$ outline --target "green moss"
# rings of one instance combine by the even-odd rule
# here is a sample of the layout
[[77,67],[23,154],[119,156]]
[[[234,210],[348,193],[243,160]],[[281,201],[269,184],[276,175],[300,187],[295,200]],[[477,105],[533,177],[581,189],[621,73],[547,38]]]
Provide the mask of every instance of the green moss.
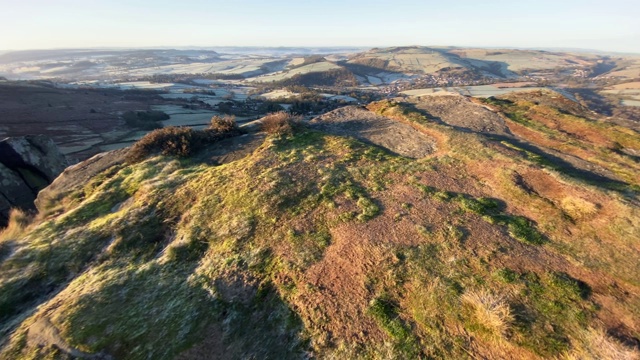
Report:
[[479,215],[487,215],[496,213],[500,208],[500,204],[498,200],[489,198],[473,198],[461,195],[457,195],[455,199],[458,204],[466,211],[475,213]]
[[358,220],[364,222],[369,220],[376,216],[379,213],[380,209],[374,202],[369,199],[365,197],[360,197],[357,202],[357,206],[361,209],[362,213],[357,216]]
[[384,296],[380,296],[372,300],[368,309],[369,314],[374,317],[379,326],[390,336],[394,339],[394,346],[396,351],[407,358],[416,358],[420,356],[420,348],[417,340],[411,330],[400,318],[397,312],[397,306],[391,300]]
[[566,274],[553,272],[540,275],[533,273],[527,273],[519,275],[509,275],[513,283],[525,285],[521,293],[521,302],[516,304],[516,329],[519,334],[516,341],[522,346],[527,347],[543,356],[555,356],[569,349],[570,345],[570,336],[586,326],[593,317],[597,307],[589,299],[590,289],[582,282],[573,278]]
[[507,268],[503,268],[498,270],[494,272],[495,277],[506,283],[512,283],[516,282],[519,278],[519,274],[512,270]]
[[537,245],[543,244],[547,241],[542,234],[539,233],[533,226],[530,220],[524,217],[520,216],[512,216],[505,219],[507,226],[510,235],[516,239],[526,243]]
[[510,236],[524,243],[535,245],[541,245],[547,242],[547,239],[537,230],[532,222],[525,217],[505,214],[501,210],[502,206],[499,200],[488,198],[481,198],[477,199],[461,194],[459,194],[452,199],[464,210],[480,215],[488,223],[506,226]]

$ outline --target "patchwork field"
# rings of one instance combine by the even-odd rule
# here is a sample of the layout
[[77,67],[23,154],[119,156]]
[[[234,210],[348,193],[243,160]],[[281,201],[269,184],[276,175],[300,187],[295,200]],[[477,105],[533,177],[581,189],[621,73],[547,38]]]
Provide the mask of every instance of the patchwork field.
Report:
[[81,90],[56,88],[47,83],[0,82],[0,101],[1,115],[0,138],[11,136],[19,136],[44,133],[51,137],[60,147],[63,153],[71,159],[83,159],[100,151],[97,145],[116,141],[132,130],[125,127],[121,114],[127,111],[135,111],[148,110],[151,103],[162,101],[154,95],[123,96],[122,92],[107,89]]
[[505,64],[508,70],[516,72],[524,70],[549,70],[557,68],[579,65],[580,66],[587,66],[591,65],[593,60],[585,56],[562,53],[557,53],[537,51],[515,50],[496,50],[474,49],[465,49],[463,50],[452,50],[451,53],[458,55],[463,59],[477,66],[477,61],[492,62],[497,62]]
[[296,75],[309,73],[316,72],[323,72],[334,69],[340,69],[340,66],[329,62],[318,62],[290,70],[278,73],[255,77],[250,79],[249,81],[254,82],[272,82],[279,81],[290,78]]
[[630,82],[628,83],[618,84],[607,88],[604,90],[600,91],[600,93],[606,96],[611,96],[618,99],[622,105],[627,106],[633,106],[635,107],[640,106],[640,82]]
[[621,58],[616,68],[609,72],[600,76],[602,77],[606,77],[628,79],[632,79],[637,80],[640,76],[640,57],[633,57]]

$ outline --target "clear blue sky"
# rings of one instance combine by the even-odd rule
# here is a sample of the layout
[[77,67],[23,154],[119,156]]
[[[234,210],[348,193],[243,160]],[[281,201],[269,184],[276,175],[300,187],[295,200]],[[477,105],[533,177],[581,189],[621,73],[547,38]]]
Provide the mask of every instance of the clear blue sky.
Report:
[[246,1],[162,0],[0,0],[0,50],[84,47],[215,46],[368,46],[429,45],[537,47],[571,47],[640,53],[640,0],[547,0],[529,1],[507,0],[427,0],[417,1],[395,0],[330,0],[296,1],[286,0]]

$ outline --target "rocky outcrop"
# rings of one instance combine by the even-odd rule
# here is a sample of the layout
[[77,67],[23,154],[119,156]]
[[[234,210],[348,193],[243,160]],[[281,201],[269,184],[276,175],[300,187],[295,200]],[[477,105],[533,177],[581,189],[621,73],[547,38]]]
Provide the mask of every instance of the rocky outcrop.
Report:
[[418,110],[426,111],[434,120],[440,121],[459,130],[476,132],[480,133],[502,135],[509,135],[511,134],[504,120],[501,116],[485,107],[472,101],[470,98],[459,95],[433,95],[410,99]]
[[346,106],[316,117],[309,122],[311,127],[328,133],[340,136],[350,136],[358,139],[384,148],[396,154],[411,158],[421,158],[430,154],[436,150],[436,140],[427,135],[420,132],[409,125],[374,113],[362,107],[356,106]]
[[37,209],[41,211],[52,202],[68,193],[77,189],[83,186],[92,178],[99,173],[113,166],[121,164],[125,162],[125,156],[130,148],[124,148],[98,154],[84,161],[67,168],[47,187],[38,193],[35,203]]
[[25,210],[35,210],[34,201],[38,193],[55,179],[67,167],[67,162],[64,156],[51,139],[43,135],[36,135],[3,139],[0,143],[0,227],[5,226],[8,219],[8,214],[11,208],[19,208]]

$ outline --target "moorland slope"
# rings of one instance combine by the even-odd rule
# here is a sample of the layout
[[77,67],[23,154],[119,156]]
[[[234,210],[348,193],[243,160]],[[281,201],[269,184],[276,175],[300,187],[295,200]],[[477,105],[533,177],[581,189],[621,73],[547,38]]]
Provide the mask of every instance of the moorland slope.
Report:
[[[479,100],[455,96],[412,98],[374,102],[363,108],[339,109],[301,126],[260,137],[248,133],[250,149],[225,158],[215,144],[200,143],[198,152],[188,147],[205,135],[185,131],[175,147],[183,157],[166,155],[126,156],[95,171],[87,181],[49,190],[50,201],[42,201],[35,219],[14,212],[9,227],[0,234],[0,315],[1,358],[229,359],[238,358],[499,358],[638,359],[640,344],[640,221],[639,134],[584,109],[556,93],[542,91]],[[404,145],[396,136],[411,144],[428,146],[428,151],[403,153]],[[393,136],[375,133],[361,123],[391,129]],[[476,116],[448,118],[446,109]]]

